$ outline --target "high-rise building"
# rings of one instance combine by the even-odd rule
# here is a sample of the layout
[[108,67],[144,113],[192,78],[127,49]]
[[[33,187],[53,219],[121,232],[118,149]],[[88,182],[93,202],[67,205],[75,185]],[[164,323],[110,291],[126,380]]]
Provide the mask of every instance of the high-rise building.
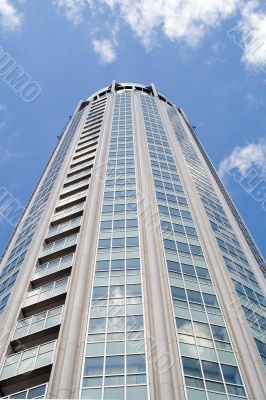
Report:
[[104,88],[78,104],[73,116],[65,129],[2,259],[0,280],[1,336],[0,392],[3,398],[81,398],[95,400],[265,400],[266,396],[266,314],[266,266],[254,242],[215,171],[183,111],[151,85],[113,82],[109,87]]

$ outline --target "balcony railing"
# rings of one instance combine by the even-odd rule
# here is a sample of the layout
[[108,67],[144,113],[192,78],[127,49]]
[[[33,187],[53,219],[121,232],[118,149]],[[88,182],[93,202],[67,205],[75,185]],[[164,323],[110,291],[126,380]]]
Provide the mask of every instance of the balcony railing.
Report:
[[72,219],[61,224],[55,226],[51,226],[48,231],[47,237],[49,238],[49,237],[57,235],[64,232],[75,228],[80,226],[81,217],[77,217],[77,218]]
[[29,306],[37,303],[54,297],[66,292],[67,290],[69,277],[65,277],[65,278],[49,283],[38,288],[30,291],[27,294],[23,307],[27,307]]
[[59,240],[49,243],[44,245],[43,248],[41,256],[42,257],[61,250],[65,248],[70,247],[76,244],[77,242],[77,234],[73,234],[75,235],[71,235]]
[[56,212],[55,212],[54,216],[54,220],[57,220],[66,217],[70,215],[78,212],[83,210],[84,206],[84,202],[81,202],[73,206],[69,207],[66,208],[60,211]]
[[66,195],[71,192],[80,188],[88,184],[89,182],[89,178],[76,182],[78,183],[71,184],[73,185],[68,186],[61,191],[60,196]]
[[90,162],[85,161],[85,162],[80,164],[75,167],[69,169],[68,173],[68,177],[67,179],[72,177],[76,174],[73,174],[77,171],[86,169],[90,170],[93,166],[93,162],[89,161]]
[[4,399],[44,399],[45,397],[46,392],[48,384],[49,383],[46,383],[41,385],[25,389],[25,390],[19,392],[13,393],[7,396],[1,398]]
[[4,380],[13,376],[24,374],[38,368],[51,364],[53,360],[54,353],[56,342],[55,340],[50,342],[16,353],[6,357],[0,376],[0,380]]
[[91,170],[91,168],[87,168],[82,171],[76,174],[71,175],[70,177],[66,178],[64,183],[66,184],[76,180],[76,179],[83,178],[81,177],[86,176],[90,174]]
[[48,262],[43,264],[37,265],[32,279],[33,281],[42,278],[46,276],[62,270],[63,270],[72,266],[74,254],[73,253],[68,255],[67,255]]
[[60,324],[63,310],[63,306],[59,306],[34,315],[30,317],[19,320],[17,323],[12,340],[16,340],[19,338],[21,338],[52,327]]
[[95,154],[91,155],[85,155],[81,158],[80,158],[77,160],[72,160],[72,162],[70,166],[70,169],[73,170],[78,166],[79,166],[85,163],[86,162],[90,162],[94,161],[95,157]]
[[87,190],[85,190],[76,194],[63,199],[62,200],[58,202],[57,207],[58,208],[63,206],[69,203],[71,203],[84,197],[87,195]]

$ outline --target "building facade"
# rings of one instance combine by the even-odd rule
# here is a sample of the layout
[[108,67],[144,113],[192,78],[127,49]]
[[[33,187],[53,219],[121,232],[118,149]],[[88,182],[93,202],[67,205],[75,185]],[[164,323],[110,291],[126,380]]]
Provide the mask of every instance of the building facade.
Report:
[[266,400],[266,284],[266,266],[254,242],[214,169],[184,113],[152,85],[115,82],[80,102],[65,129],[41,179],[2,258],[0,274],[1,348],[0,371],[0,393],[3,398],[35,398],[111,400]]

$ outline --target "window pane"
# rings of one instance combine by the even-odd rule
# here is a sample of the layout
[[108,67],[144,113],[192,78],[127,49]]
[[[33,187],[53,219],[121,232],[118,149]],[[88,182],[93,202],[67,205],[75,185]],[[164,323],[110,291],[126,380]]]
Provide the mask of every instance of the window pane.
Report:
[[183,288],[173,287],[173,286],[171,287],[172,297],[175,299],[186,300],[186,296],[185,291]]
[[192,324],[191,321],[185,319],[177,318],[176,319],[176,324],[178,332],[190,335],[194,335],[193,334]]
[[203,296],[205,304],[208,305],[216,307],[218,307],[218,302],[217,304],[216,296],[209,294],[203,293]]
[[37,387],[29,390],[27,398],[29,399],[33,399],[40,396],[43,396],[45,392],[46,386],[47,385],[43,385],[38,387]]
[[226,365],[222,365],[222,369],[225,381],[231,383],[238,384],[242,385],[242,382],[237,367]]
[[198,377],[202,377],[199,360],[191,358],[186,357],[182,357],[184,372],[185,375],[188,375]]
[[228,336],[225,328],[220,326],[211,325],[211,327],[214,338],[215,339],[223,341],[229,342]]
[[144,355],[128,355],[127,358],[127,373],[132,373],[145,372],[146,368],[145,357]]
[[102,375],[103,373],[103,364],[104,358],[102,357],[93,357],[89,358],[86,358],[85,363],[84,374],[85,376]]
[[190,290],[187,290],[188,300],[192,302],[201,303],[202,303],[202,301],[201,294],[199,292]]
[[104,332],[105,330],[106,319],[104,318],[99,318],[95,319],[91,319],[90,322],[89,327],[90,333],[97,332]]
[[135,386],[131,387],[128,387],[127,390],[127,400],[134,400],[138,399],[145,400],[147,399],[147,390],[146,386]]
[[208,379],[216,380],[221,381],[222,379],[221,373],[219,367],[220,366],[216,363],[204,361],[202,361],[202,365],[205,378]]
[[143,321],[143,317],[141,316],[131,316],[127,317],[127,330],[139,330],[144,328]]
[[122,387],[117,387],[115,388],[105,388],[104,393],[104,400],[124,400],[124,388]]
[[194,322],[194,324],[195,332],[196,336],[210,338],[211,340],[211,335],[209,327],[207,324],[198,322]]
[[111,357],[106,357],[106,369],[105,373],[108,374],[123,374],[124,372],[124,356],[115,356]]

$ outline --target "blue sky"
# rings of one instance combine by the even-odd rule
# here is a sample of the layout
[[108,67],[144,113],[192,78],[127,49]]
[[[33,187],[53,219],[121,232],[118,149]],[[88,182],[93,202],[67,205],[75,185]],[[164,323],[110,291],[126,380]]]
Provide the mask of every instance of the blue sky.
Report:
[[[24,0],[0,0],[0,187],[6,188],[22,205],[26,204],[56,143],[57,138],[80,99],[84,99],[94,91],[111,83],[113,79],[122,82],[154,83],[165,94],[184,109],[215,166],[219,171],[233,199],[263,254],[266,255],[265,231],[266,209],[263,205],[264,195],[251,193],[228,173],[234,166],[239,170],[242,178],[251,170],[255,170],[257,182],[264,182],[266,175],[266,10],[259,1],[226,0],[165,0],[134,2],[130,0],[48,0],[44,1]],[[1,56],[6,52],[41,87],[41,94],[32,102],[25,102],[3,79],[1,72]],[[5,247],[13,228],[3,215],[0,219],[0,251]]]

